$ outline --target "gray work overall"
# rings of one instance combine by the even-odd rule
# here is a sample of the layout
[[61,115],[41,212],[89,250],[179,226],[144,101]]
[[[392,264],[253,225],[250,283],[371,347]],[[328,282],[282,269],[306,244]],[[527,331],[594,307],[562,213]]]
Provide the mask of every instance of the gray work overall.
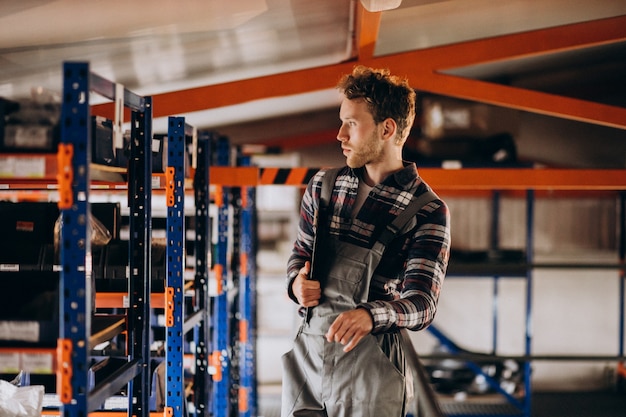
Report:
[[[294,348],[283,356],[282,417],[352,417],[404,417],[407,403],[413,396],[413,383],[410,370],[407,366],[400,333],[396,332],[365,336],[354,349],[347,353],[343,352],[343,344],[326,341],[325,334],[338,315],[368,301],[370,282],[387,246],[395,236],[403,235],[416,226],[416,213],[429,202],[439,198],[429,189],[408,205],[381,234],[372,248],[365,248],[344,242],[325,233],[315,237],[321,239],[321,245],[316,242],[313,278],[321,280],[322,296],[319,305],[307,311],[294,342]],[[338,169],[327,171],[323,179],[320,200],[320,217],[325,218],[332,189]]]
[[405,382],[405,358],[398,332],[378,335],[367,334],[351,352],[344,353],[342,344],[327,341],[324,335],[334,320],[341,312],[355,308],[360,303],[367,301],[370,281],[384,247],[378,243],[371,249],[360,247],[333,239],[325,239],[323,247],[323,262],[328,270],[318,275],[325,278],[321,283],[323,290],[321,304],[311,309],[308,320],[304,319],[294,342],[294,348],[283,356],[283,380],[282,417],[292,416],[369,417],[398,417],[404,415],[406,395]]

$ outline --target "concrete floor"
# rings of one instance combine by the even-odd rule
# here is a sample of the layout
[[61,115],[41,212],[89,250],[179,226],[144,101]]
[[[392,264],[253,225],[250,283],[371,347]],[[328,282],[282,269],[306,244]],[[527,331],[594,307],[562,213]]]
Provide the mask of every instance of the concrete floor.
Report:
[[[626,417],[626,392],[601,391],[599,392],[570,392],[564,393],[558,392],[534,393],[531,400],[532,417]],[[280,387],[260,387],[259,392],[259,417],[280,417]],[[460,407],[456,408],[447,406],[443,407],[448,412],[447,416],[461,415],[468,416],[491,416],[504,415],[508,416],[521,415],[516,413],[508,414],[505,407],[473,407],[466,402],[466,407]]]

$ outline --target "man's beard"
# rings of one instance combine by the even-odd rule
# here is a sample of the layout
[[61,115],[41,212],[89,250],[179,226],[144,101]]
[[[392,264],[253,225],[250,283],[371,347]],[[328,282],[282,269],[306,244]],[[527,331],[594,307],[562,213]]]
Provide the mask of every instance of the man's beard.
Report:
[[372,133],[365,144],[358,151],[352,148],[349,148],[351,152],[346,157],[346,162],[349,167],[353,168],[359,168],[376,161],[380,158],[384,144],[377,135],[377,131],[375,129]]

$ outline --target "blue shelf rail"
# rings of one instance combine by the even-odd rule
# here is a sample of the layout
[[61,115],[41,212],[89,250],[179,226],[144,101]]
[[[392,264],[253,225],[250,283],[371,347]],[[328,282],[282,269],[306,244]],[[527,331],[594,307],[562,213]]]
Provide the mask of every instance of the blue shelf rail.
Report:
[[[57,345],[57,392],[61,404],[61,412],[64,417],[83,417],[90,411],[98,409],[105,400],[127,384],[135,400],[129,395],[129,409],[132,404],[134,416],[142,416],[148,413],[149,374],[146,370],[149,353],[147,311],[149,307],[149,270],[141,265],[149,265],[150,233],[151,168],[149,156],[152,119],[151,99],[139,96],[91,72],[88,62],[66,62],[63,67],[63,99],[61,119],[61,140],[58,153],[59,167],[59,207],[62,220],[60,254],[60,310],[59,339]],[[91,327],[91,317],[94,310],[94,288],[92,284],[91,267],[88,263],[91,253],[89,216],[90,210],[89,198],[91,150],[90,144],[91,132],[89,96],[92,91],[132,110],[131,135],[133,139],[131,175],[134,180],[129,186],[129,197],[131,208],[131,272],[129,320],[129,349],[128,362],[122,366],[104,383],[89,391],[89,363],[88,340]]]
[[184,305],[185,236],[184,184],[185,176],[186,141],[186,126],[184,117],[169,117],[168,121],[167,150],[167,166],[165,176],[167,214],[166,225],[166,279],[165,292],[166,299],[165,312],[166,334],[166,368],[165,375],[167,394],[165,401],[165,407],[166,415],[177,416],[182,416],[185,409],[185,399],[183,364],[184,346],[184,333],[183,324],[185,316]]

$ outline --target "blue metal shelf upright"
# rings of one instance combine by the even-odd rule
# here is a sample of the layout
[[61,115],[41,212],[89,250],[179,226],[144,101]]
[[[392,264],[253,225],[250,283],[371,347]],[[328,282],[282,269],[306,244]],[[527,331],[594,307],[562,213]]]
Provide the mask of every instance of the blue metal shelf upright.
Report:
[[165,375],[167,391],[165,407],[169,416],[182,416],[185,409],[184,376],[183,370],[184,338],[183,322],[185,317],[184,304],[184,286],[185,252],[184,248],[185,238],[184,184],[185,174],[185,119],[181,117],[169,117],[168,122],[168,148],[166,175],[166,203],[167,207],[166,232],[166,255],[167,263],[165,292],[166,290],[166,371]]

